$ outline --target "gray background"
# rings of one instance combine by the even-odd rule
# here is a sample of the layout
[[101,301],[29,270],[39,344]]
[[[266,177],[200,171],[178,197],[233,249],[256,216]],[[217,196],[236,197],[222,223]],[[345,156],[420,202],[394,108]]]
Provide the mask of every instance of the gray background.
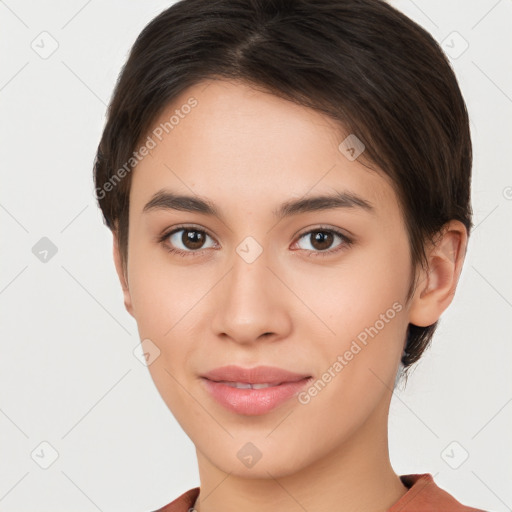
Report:
[[[0,219],[2,230],[0,277],[0,375],[2,390],[0,401],[0,510],[5,512],[42,511],[140,511],[158,508],[199,483],[194,448],[163,403],[144,365],[132,353],[139,342],[135,321],[125,310],[111,255],[112,239],[95,204],[91,166],[114,83],[131,45],[142,28],[172,2],[164,1],[79,0],[39,2],[0,0],[1,31],[0,106]],[[473,201],[475,226],[455,301],[444,315],[433,344],[413,372],[406,390],[396,389],[390,412],[390,457],[397,474],[431,472],[438,484],[465,504],[500,512],[512,508],[512,442],[511,327],[512,311],[511,262],[512,178],[510,167],[512,84],[510,61],[512,34],[512,0],[455,1],[398,0],[390,2],[425,27],[450,55],[470,112],[474,149]]]

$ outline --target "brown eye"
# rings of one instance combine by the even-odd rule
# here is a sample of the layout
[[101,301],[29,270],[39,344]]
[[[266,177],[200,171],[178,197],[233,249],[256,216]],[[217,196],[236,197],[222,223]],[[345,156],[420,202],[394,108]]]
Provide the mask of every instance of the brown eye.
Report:
[[191,228],[181,228],[175,230],[165,237],[168,243],[174,250],[184,252],[194,252],[209,247],[214,247],[213,243],[209,246],[204,246],[208,238],[212,238],[205,232],[195,228],[189,227]]
[[[351,245],[352,241],[346,236],[334,229],[329,229],[317,228],[319,229],[312,230],[300,236],[298,244],[299,248],[309,251],[313,254],[317,253],[323,256],[322,252],[326,255],[331,254],[335,252]],[[301,245],[300,241],[310,242]],[[339,242],[335,244],[337,238]]]

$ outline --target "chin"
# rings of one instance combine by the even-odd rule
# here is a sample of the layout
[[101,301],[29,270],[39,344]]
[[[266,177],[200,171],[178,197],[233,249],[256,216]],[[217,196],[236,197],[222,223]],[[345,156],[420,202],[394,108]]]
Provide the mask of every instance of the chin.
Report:
[[[313,462],[305,459],[305,454],[298,453],[304,445],[300,442],[294,443],[290,438],[284,447],[282,441],[269,442],[268,431],[258,437],[253,435],[243,436],[243,441],[239,439],[231,439],[226,443],[214,442],[215,448],[213,452],[210,444],[202,454],[213,465],[223,472],[240,478],[263,479],[285,477],[293,474]],[[310,447],[307,456],[312,456]]]

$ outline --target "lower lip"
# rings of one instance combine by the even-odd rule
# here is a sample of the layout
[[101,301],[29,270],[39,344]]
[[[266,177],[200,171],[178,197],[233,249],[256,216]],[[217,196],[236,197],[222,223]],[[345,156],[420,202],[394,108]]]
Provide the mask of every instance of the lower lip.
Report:
[[228,409],[239,414],[250,415],[258,415],[267,413],[280,405],[299,393],[302,388],[307,385],[312,378],[305,378],[299,381],[283,383],[282,384],[261,389],[243,389],[235,388],[219,382],[212,381],[202,377],[207,390],[215,400]]

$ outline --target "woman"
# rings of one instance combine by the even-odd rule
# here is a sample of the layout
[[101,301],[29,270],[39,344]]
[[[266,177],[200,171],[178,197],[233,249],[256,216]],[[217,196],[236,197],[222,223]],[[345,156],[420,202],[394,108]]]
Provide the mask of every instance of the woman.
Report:
[[164,401],[196,447],[201,484],[160,509],[167,511],[265,510],[472,511],[437,486],[430,473],[398,476],[390,465],[386,424],[393,387],[428,347],[440,316],[452,301],[463,264],[471,225],[471,145],[466,107],[450,65],[431,35],[381,0],[181,0],[155,18],[141,33],[117,82],[94,168],[97,199],[114,238],[114,256],[127,310],[135,317],[150,373]]

